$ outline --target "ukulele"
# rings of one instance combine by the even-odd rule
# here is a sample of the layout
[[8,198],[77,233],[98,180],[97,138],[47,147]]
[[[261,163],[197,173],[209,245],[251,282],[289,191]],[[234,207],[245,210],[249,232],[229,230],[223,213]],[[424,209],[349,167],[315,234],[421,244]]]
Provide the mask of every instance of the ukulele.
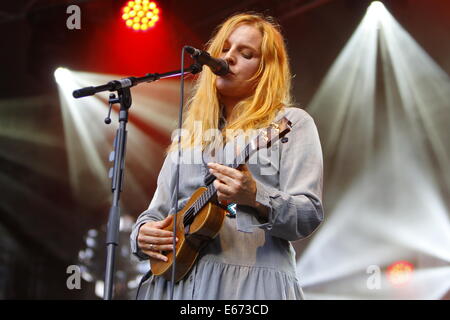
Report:
[[[194,264],[201,249],[217,236],[221,228],[227,212],[225,207],[218,203],[217,198],[217,192],[213,184],[216,177],[209,173],[205,179],[205,187],[201,187],[196,190],[182,209],[176,213],[176,236],[179,240],[176,244],[176,259],[175,282],[179,281],[187,274]],[[231,168],[237,169],[241,163],[246,163],[252,154],[263,148],[268,148],[280,139],[284,143],[286,138],[282,139],[291,129],[291,122],[284,117],[280,121],[274,122],[267,128],[261,130],[258,135],[248,143],[241,154],[233,160],[233,164]],[[157,276],[161,276],[168,280],[171,279],[173,260],[173,250],[161,252],[168,257],[167,261],[150,258],[150,265],[152,273]],[[172,224],[163,229],[169,231],[173,231],[173,224]],[[245,159],[238,159],[243,156]]]

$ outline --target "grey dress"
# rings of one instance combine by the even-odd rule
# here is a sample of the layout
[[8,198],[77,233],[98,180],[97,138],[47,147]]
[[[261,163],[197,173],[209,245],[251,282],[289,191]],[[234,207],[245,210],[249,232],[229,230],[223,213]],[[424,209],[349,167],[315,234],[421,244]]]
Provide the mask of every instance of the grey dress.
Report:
[[[175,285],[174,298],[187,300],[198,299],[303,299],[303,294],[296,272],[295,252],[290,242],[307,237],[316,229],[323,220],[322,193],[323,162],[320,142],[316,126],[311,116],[300,108],[285,108],[277,115],[277,119],[286,116],[293,124],[292,131],[287,134],[288,142],[274,144],[271,154],[259,152],[250,157],[248,167],[257,184],[256,200],[269,208],[269,218],[267,223],[261,223],[256,219],[254,209],[250,207],[237,205],[235,218],[226,217],[222,228],[217,237],[202,250],[197,261],[186,277]],[[137,246],[137,237],[140,226],[149,220],[161,220],[171,213],[171,207],[176,165],[174,152],[166,157],[158,178],[157,189],[148,209],[139,216],[131,234],[131,245],[133,253],[141,259],[149,259]],[[207,162],[221,162],[226,164],[227,156],[222,159],[213,159],[205,152],[194,149],[182,153],[182,159],[180,163],[179,208],[180,210],[197,188],[204,185],[204,177],[208,174]],[[138,299],[169,299],[170,283],[161,277],[152,276],[143,283],[138,295]],[[203,160],[197,164],[183,164],[196,156]]]

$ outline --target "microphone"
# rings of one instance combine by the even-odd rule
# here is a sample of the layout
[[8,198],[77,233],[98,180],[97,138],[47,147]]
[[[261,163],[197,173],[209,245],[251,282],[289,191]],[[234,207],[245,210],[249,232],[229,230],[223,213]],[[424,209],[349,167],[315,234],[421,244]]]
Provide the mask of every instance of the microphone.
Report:
[[230,73],[228,63],[224,60],[211,57],[209,53],[205,51],[197,49],[193,47],[189,46],[185,46],[185,50],[201,65],[207,65],[211,69],[213,73],[220,76],[224,76]]

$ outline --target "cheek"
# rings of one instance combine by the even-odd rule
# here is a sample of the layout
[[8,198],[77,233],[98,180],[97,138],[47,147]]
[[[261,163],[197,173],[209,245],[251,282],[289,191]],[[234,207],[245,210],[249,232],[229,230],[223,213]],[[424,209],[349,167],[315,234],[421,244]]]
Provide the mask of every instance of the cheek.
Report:
[[241,61],[236,65],[236,69],[237,75],[234,77],[216,77],[216,86],[220,93],[234,96],[238,96],[243,94],[247,94],[253,88],[254,84],[247,81],[253,77],[256,73],[259,67],[259,60],[253,60],[249,61]]
[[248,61],[243,67],[243,75],[245,75],[245,78],[248,79],[252,78],[256,73],[258,70],[259,65],[259,61],[255,61],[251,60],[253,61]]

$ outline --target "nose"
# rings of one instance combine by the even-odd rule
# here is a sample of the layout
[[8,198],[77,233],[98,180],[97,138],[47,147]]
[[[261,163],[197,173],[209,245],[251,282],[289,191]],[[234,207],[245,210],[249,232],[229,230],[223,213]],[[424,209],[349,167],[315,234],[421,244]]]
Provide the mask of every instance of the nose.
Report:
[[235,56],[234,55],[233,50],[228,50],[223,58],[229,65],[234,65],[236,62]]

